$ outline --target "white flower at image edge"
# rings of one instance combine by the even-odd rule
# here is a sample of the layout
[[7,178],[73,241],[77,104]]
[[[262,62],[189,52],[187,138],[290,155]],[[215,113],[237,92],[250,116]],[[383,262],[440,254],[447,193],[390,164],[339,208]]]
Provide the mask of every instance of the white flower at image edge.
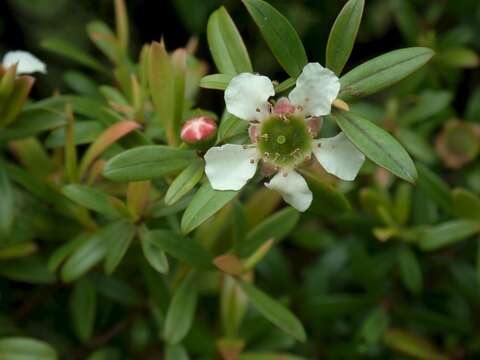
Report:
[[239,145],[229,144],[210,148],[205,155],[206,166],[205,171],[213,190],[239,190],[255,175],[258,163],[261,159],[264,165],[275,170],[276,174],[265,186],[279,192],[287,203],[300,211],[306,211],[314,198],[305,180],[295,169],[310,159],[312,153],[327,172],[343,180],[354,180],[366,157],[358,151],[342,132],[331,138],[315,139],[315,133],[309,124],[323,116],[328,115],[331,111],[332,102],[337,98],[340,88],[339,79],[333,72],[317,63],[309,63],[304,68],[288,98],[281,98],[273,105],[268,101],[275,93],[273,83],[268,77],[249,73],[242,73],[232,79],[225,92],[226,111],[250,123],[249,132],[252,138],[252,144]]
[[46,73],[46,65],[36,57],[28,52],[19,50],[7,52],[4,56],[2,62],[2,66],[6,69],[16,64],[17,64],[17,74],[29,74],[37,72]]

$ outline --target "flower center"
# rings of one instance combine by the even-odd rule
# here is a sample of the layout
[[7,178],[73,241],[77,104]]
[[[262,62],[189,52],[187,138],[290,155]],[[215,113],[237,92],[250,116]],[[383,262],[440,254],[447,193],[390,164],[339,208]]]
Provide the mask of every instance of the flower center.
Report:
[[263,155],[264,161],[278,167],[295,167],[310,157],[312,146],[312,138],[307,123],[303,117],[290,115],[281,117],[274,116],[264,120],[260,126],[257,142],[258,149]]

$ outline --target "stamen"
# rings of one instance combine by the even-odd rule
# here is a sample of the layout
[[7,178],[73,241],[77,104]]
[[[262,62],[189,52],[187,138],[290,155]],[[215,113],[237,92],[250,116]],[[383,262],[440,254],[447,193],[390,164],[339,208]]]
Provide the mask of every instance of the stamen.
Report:
[[250,159],[250,163],[253,164],[255,163],[255,160],[254,159]]

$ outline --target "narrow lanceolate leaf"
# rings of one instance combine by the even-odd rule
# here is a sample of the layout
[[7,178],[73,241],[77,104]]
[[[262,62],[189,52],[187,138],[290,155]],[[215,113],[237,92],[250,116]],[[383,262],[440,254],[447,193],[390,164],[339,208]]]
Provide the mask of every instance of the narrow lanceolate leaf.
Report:
[[0,121],[0,125],[7,125],[12,123],[16,120],[22,109],[25,103],[33,85],[35,81],[34,77],[28,76],[22,76],[15,80],[14,88],[12,92],[8,98],[8,105],[6,105],[2,112]]
[[428,340],[408,332],[404,330],[391,328],[385,333],[384,342],[386,346],[398,352],[409,355],[416,359],[427,360],[448,360],[449,356],[441,354]]
[[93,21],[87,24],[87,32],[90,39],[103,53],[111,61],[115,63],[119,63],[120,53],[121,53],[118,40],[115,37],[115,35],[111,28],[108,25],[101,21]]
[[333,71],[338,75],[341,73],[352,51],[362,17],[364,6],[364,0],[350,0],[345,5],[339,14],[332,28],[328,39],[326,51],[326,67]]
[[464,189],[455,189],[453,192],[453,197],[454,213],[458,216],[462,218],[470,219],[480,221],[480,197],[469,191]]
[[422,271],[416,255],[408,246],[404,246],[399,249],[398,254],[398,262],[400,270],[401,277],[405,287],[412,293],[417,294],[421,292],[423,283]]
[[202,179],[204,171],[204,162],[200,160],[193,162],[177,176],[168,189],[164,200],[166,205],[170,206],[174,204],[178,201],[185,195],[192,190],[195,185]]
[[208,89],[225,90],[228,86],[229,83],[233,77],[232,75],[228,74],[211,74],[213,75],[208,75],[202,78],[200,82],[200,87]]
[[427,194],[430,199],[434,202],[447,213],[451,213],[453,210],[453,203],[452,194],[448,185],[435,173],[427,167],[420,163],[419,162],[417,166],[419,174],[418,183],[418,187]]
[[174,69],[170,57],[167,52],[163,43],[154,42],[150,47],[149,66],[149,73],[148,71],[150,89],[153,102],[155,109],[157,119],[166,130],[167,138],[169,145],[175,145],[178,141],[178,134],[175,133],[174,121],[175,115],[175,82]]
[[451,245],[468,238],[480,232],[480,224],[478,221],[466,220],[452,220],[447,222],[429,227],[422,232],[422,236],[420,238],[419,245],[422,250],[429,251],[436,250]]
[[151,185],[151,181],[140,181],[136,182],[130,182],[128,186],[127,193],[127,204],[128,208],[133,214],[135,221],[138,220],[148,203]]
[[178,344],[187,335],[192,325],[195,313],[197,302],[196,273],[190,273],[183,281],[176,290],[173,296],[169,307],[167,313],[164,325],[163,334],[164,339],[170,344]]
[[249,126],[247,122],[236,117],[226,112],[223,116],[218,130],[217,143],[224,142],[228,139],[242,134],[246,134]]
[[293,337],[297,340],[303,342],[306,340],[306,335],[302,324],[289,310],[265,293],[261,291],[252,285],[244,282],[239,282],[239,284],[246,295],[257,311],[267,318],[270,321],[285,332]]
[[135,227],[133,224],[125,222],[125,227],[123,233],[119,234],[116,238],[112,238],[109,244],[107,253],[105,257],[105,261],[104,265],[105,273],[109,275],[113,273],[120,263],[125,255],[135,235]]
[[344,194],[337,190],[331,185],[322,181],[312,172],[302,171],[302,174],[307,182],[310,189],[313,195],[313,201],[308,211],[323,216],[337,216],[351,209],[350,204]]
[[152,239],[151,231],[145,226],[141,228],[140,237],[143,253],[146,259],[151,266],[157,271],[162,274],[168,273],[169,269],[169,265],[168,260],[163,249],[158,246]]
[[211,14],[207,26],[207,37],[210,50],[214,61],[217,68],[221,73],[234,75],[244,72],[253,72],[251,62],[246,48],[238,30],[226,9],[223,6]]
[[140,127],[140,125],[134,121],[121,121],[114,124],[103,132],[90,146],[87,150],[81,161],[79,169],[80,177],[84,174],[90,165],[101,153],[118,140],[132,131]]
[[176,172],[188,166],[197,159],[194,151],[190,150],[179,149],[161,145],[147,145],[128,150],[117,155],[108,161],[103,170],[103,175],[109,179],[116,181],[138,181],[149,180]]
[[108,248],[111,241],[120,237],[129,230],[131,224],[125,221],[118,221],[113,223],[112,223],[99,230],[81,244],[66,261],[61,271],[61,275],[64,282],[70,282],[78,278],[87,272],[101,260],[106,254]]
[[189,233],[217,212],[235,197],[238,192],[236,191],[221,191],[213,190],[209,183],[207,182],[197,191],[182,217],[181,224],[181,228],[184,233]]
[[431,49],[419,47],[411,47],[392,51],[368,61],[363,64],[358,66],[340,78],[341,86],[340,97],[344,100],[348,101],[370,95],[395,83],[409,75],[429,61],[435,53]]
[[118,199],[112,196],[110,196],[99,190],[88,186],[76,184],[71,184],[62,188],[62,191],[65,196],[76,203],[86,208],[103,214],[115,216],[119,216],[120,214],[118,210],[119,206],[124,204]]
[[277,212],[269,217],[250,231],[243,242],[237,244],[236,250],[240,256],[245,257],[250,255],[258,249],[262,244],[271,239],[277,243],[287,236],[296,226],[300,217],[299,212],[292,208],[288,207]]
[[115,15],[116,31],[118,40],[125,54],[128,50],[129,40],[129,26],[128,15],[126,7],[125,0],[115,0]]
[[15,210],[14,195],[13,188],[8,178],[5,170],[1,166],[0,169],[0,231],[0,242],[9,234],[15,218]]
[[0,358],[7,360],[26,360],[30,359],[41,360],[54,360],[58,359],[57,353],[53,347],[42,341],[33,338],[21,337],[5,337],[0,340]]
[[268,3],[262,0],[242,0],[256,24],[259,28],[266,42],[279,63],[288,74],[293,77],[297,77],[301,72],[308,61],[306,53],[300,38],[293,27],[284,16]]
[[94,326],[96,310],[96,294],[95,287],[89,279],[85,278],[75,283],[70,298],[70,309],[73,322],[74,331],[79,339],[84,342],[90,338],[92,334]]
[[397,176],[411,183],[415,182],[417,176],[417,172],[414,163],[406,151],[394,137],[371,122],[349,112],[347,113],[343,112],[335,115],[334,117],[337,123],[351,142],[367,157],[378,165],[388,170]]
[[149,240],[157,247],[172,256],[194,267],[204,268],[205,269],[212,268],[213,257],[200,245],[194,240],[180,235],[168,230],[151,230],[149,234]]
[[46,49],[53,52],[68,58],[80,64],[108,75],[110,74],[110,70],[97,60],[93,57],[89,55],[85,52],[71,44],[59,39],[47,39],[42,42],[41,46]]

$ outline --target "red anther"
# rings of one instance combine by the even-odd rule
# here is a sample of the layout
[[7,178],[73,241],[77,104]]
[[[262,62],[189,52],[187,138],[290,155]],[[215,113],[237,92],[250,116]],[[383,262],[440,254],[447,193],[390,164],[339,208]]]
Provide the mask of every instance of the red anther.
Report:
[[283,116],[290,115],[294,113],[296,109],[294,105],[293,106],[287,98],[280,98],[276,103],[274,108],[273,111],[276,115]]

